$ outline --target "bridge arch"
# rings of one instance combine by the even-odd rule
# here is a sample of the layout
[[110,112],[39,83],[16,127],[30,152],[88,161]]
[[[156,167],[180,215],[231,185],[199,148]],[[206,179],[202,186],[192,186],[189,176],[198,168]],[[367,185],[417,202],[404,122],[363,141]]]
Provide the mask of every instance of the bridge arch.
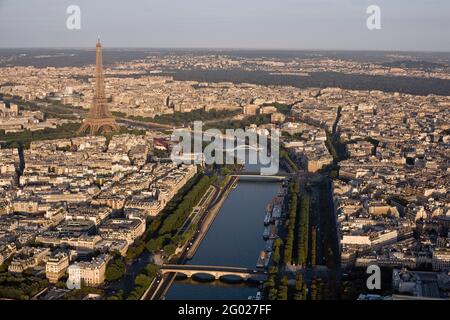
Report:
[[160,268],[160,272],[163,274],[172,273],[179,273],[189,278],[194,278],[197,276],[202,275],[211,276],[214,280],[218,280],[226,282],[231,277],[242,279],[242,281],[255,280],[259,281],[263,280],[267,277],[265,272],[258,270],[254,270],[245,268],[229,267],[207,266],[183,265],[165,265]]

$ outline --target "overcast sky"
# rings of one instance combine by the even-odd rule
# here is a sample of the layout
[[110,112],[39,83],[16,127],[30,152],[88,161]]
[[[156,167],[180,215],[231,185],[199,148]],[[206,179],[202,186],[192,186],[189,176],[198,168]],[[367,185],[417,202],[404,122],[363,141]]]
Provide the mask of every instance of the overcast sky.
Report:
[[[450,51],[450,0],[0,0],[0,47],[92,47],[100,33],[104,47],[207,48],[310,49],[374,50]],[[381,7],[382,30],[369,31],[366,26],[366,9],[371,3]],[[69,5],[78,5],[81,9],[81,30],[71,31],[66,28],[67,15],[66,10]]]

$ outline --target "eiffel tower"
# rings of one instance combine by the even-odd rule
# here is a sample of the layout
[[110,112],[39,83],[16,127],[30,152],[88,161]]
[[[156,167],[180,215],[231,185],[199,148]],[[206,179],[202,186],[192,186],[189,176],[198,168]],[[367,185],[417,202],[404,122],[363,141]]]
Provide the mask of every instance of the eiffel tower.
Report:
[[80,128],[78,134],[89,132],[90,135],[105,133],[113,131],[119,131],[119,128],[107,105],[107,100],[105,94],[105,88],[102,61],[102,47],[99,38],[96,47],[96,62],[95,85],[95,91],[92,106]]

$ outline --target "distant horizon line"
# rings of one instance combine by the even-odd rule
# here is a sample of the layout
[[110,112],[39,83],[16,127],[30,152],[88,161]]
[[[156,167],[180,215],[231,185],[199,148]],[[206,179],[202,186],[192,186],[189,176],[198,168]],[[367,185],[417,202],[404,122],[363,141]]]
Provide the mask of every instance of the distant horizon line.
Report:
[[[113,50],[117,49],[126,50],[181,50],[194,51],[196,50],[215,51],[282,51],[287,52],[291,51],[318,52],[375,52],[384,53],[388,52],[399,53],[439,53],[450,54],[450,51],[432,50],[416,50],[394,49],[339,49],[323,48],[319,49],[315,48],[311,48],[307,49],[303,48],[263,48],[247,47],[249,48],[241,47],[242,48],[236,47],[156,47],[134,46],[105,46],[102,41],[103,50]],[[0,46],[0,50],[28,50],[32,49],[43,50],[95,50],[95,45],[91,46],[60,46],[62,47],[54,46],[25,46],[21,47],[17,46],[7,47]]]

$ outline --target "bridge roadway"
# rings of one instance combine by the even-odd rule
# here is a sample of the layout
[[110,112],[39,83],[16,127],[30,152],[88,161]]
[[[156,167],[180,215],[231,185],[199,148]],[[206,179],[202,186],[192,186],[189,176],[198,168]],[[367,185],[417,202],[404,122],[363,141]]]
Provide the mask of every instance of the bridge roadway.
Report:
[[263,180],[278,181],[282,181],[286,179],[289,175],[280,174],[274,175],[266,175],[255,172],[256,173],[250,172],[243,172],[241,173],[233,174],[230,176],[238,177],[243,180],[254,180],[258,181]]
[[141,121],[137,120],[129,119],[130,118],[117,117],[116,120],[119,124],[123,124],[129,126],[133,126],[137,128],[147,129],[172,130],[174,129],[174,126],[162,124],[154,122]]
[[206,274],[214,277],[214,279],[218,280],[225,276],[236,276],[241,278],[244,280],[254,279],[255,280],[263,280],[267,278],[267,272],[263,271],[246,268],[237,267],[221,266],[188,265],[163,265],[160,269],[160,271],[163,275],[167,273],[180,273],[185,275],[189,278],[197,274]]

